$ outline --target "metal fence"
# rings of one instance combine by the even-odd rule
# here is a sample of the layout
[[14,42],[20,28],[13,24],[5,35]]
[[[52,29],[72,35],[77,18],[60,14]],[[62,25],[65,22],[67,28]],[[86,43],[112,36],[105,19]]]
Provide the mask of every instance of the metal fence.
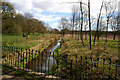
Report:
[[55,77],[60,79],[75,80],[91,79],[110,79],[119,80],[120,75],[120,65],[118,65],[118,60],[114,61],[113,61],[110,59],[101,59],[97,58],[95,59],[86,57],[78,56],[74,56],[74,59],[70,59],[68,55],[63,55],[56,53],[47,52],[47,50],[40,51],[28,50],[23,50],[22,48],[18,48],[7,46],[2,46],[3,54],[6,54],[2,57],[3,65],[11,66],[15,68],[25,70],[31,72],[33,72],[40,75],[49,76]]

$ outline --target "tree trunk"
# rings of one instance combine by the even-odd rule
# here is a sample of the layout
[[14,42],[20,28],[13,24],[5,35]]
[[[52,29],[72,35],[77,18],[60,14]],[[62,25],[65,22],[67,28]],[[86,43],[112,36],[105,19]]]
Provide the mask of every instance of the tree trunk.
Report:
[[116,34],[114,33],[113,41],[114,40],[116,39]]
[[108,25],[109,19],[107,19],[107,23],[106,32],[106,43],[107,43],[108,31]]
[[82,2],[80,2],[80,6],[81,14],[81,36],[82,44],[84,47],[83,35],[82,29],[83,23],[83,17],[82,6]]
[[89,35],[90,39],[89,37],[90,50],[92,49],[91,42],[91,26],[90,13],[90,0],[88,0],[88,7],[89,19]]
[[94,40],[94,44],[95,46],[96,35],[98,39],[99,42],[99,34],[98,36],[99,32],[99,29],[98,31],[99,27],[99,21],[100,23],[99,19],[100,20],[101,13],[103,6],[103,1],[102,3],[102,7],[101,5],[99,16],[97,20],[97,31],[95,33]]

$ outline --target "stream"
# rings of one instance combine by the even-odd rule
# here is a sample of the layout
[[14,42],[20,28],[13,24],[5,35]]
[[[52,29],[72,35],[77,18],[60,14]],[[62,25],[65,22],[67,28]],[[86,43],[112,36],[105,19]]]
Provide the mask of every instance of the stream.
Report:
[[49,52],[42,57],[40,56],[36,58],[31,61],[30,62],[28,65],[28,69],[32,69],[30,70],[37,72],[44,73],[48,74],[50,71],[53,65],[56,64],[56,60],[54,58],[52,54],[54,50],[60,46],[60,42],[62,38],[62,36],[57,42],[57,43],[53,48],[49,50]]

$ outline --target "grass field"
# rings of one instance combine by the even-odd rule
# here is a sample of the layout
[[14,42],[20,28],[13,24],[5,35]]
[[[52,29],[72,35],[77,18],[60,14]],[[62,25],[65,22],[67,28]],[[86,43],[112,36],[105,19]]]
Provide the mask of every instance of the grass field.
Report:
[[26,38],[24,37],[21,36],[23,35],[8,35],[4,34],[3,33],[2,38],[3,45],[12,46],[14,46],[18,48],[28,49],[38,44],[44,42],[39,40],[41,39],[39,38],[44,38],[51,35],[49,34],[45,34],[45,37],[42,37],[42,34],[38,35],[37,34],[33,35],[34,34],[29,35],[29,37],[27,41],[26,42]]
[[107,44],[105,41],[105,40],[100,39],[99,43],[96,39],[95,47],[94,45],[93,47],[93,41],[92,44],[92,50],[89,49],[89,40],[84,40],[84,46],[82,46],[82,44],[81,40],[76,40],[75,38],[71,38],[73,37],[67,35],[66,37],[65,35],[64,39],[63,37],[64,43],[62,43],[61,48],[59,47],[60,48],[55,50],[58,51],[59,54],[68,54],[69,58],[74,59],[76,54],[78,56],[78,60],[81,56],[86,57],[90,57],[88,58],[93,57],[91,58],[96,59],[98,57],[101,59],[105,58],[108,59],[112,59],[114,63],[118,58],[118,40],[108,40]]

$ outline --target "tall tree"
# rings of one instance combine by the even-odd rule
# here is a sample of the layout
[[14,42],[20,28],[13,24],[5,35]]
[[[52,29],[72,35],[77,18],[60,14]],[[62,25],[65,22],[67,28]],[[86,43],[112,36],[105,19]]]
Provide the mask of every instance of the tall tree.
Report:
[[116,2],[113,0],[111,1],[107,1],[105,2],[104,0],[104,7],[106,12],[106,16],[107,20],[105,21],[107,21],[106,32],[106,43],[107,41],[108,30],[109,22],[110,18],[112,17],[116,9]]
[[98,29],[99,31],[99,25],[101,13],[103,6],[103,2],[102,0],[102,5],[101,6],[99,15],[97,21],[97,29],[95,33],[94,40],[94,44],[95,46],[96,35],[98,38],[99,40],[99,34],[98,36],[99,32]]
[[76,19],[77,11],[78,13],[78,9],[74,4],[72,7],[72,19],[71,17],[72,23],[72,39],[73,37],[74,31]]
[[81,18],[81,36],[80,34],[81,37],[82,45],[84,45],[83,38],[83,30],[82,32],[83,26],[83,10],[82,5],[82,1],[80,2],[80,6]]
[[1,9],[2,13],[2,32],[5,33],[14,33],[14,26],[13,21],[14,23],[14,17],[15,11],[13,5],[8,2],[3,2],[2,0],[2,11]]
[[91,42],[91,25],[90,12],[90,0],[88,0],[88,12],[89,24],[89,39],[90,51],[92,49]]

